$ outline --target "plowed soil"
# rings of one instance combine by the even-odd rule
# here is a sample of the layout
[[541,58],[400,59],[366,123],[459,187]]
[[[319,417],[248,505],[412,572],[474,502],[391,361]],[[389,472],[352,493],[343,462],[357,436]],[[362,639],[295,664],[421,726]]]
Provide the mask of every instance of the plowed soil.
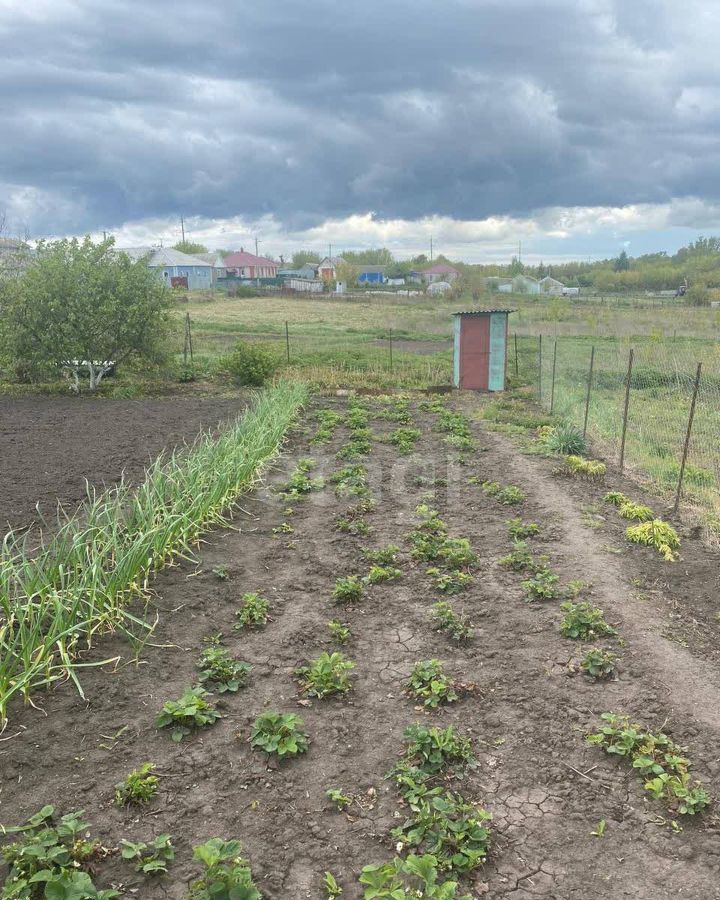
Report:
[[[338,499],[330,486],[294,503],[291,517],[274,487],[284,482],[299,457],[312,456],[326,478],[341,464],[334,456],[349,434],[342,426],[330,444],[311,447],[312,417],[295,433],[266,486],[245,498],[230,530],[212,533],[200,549],[197,565],[183,564],[161,575],[155,583],[158,627],[136,666],[127,643],[107,637],[96,650],[99,659],[121,653],[124,661],[114,671],[89,669],[82,674],[87,703],[67,684],[38,699],[45,711],[15,709],[0,748],[0,822],[18,823],[48,802],[63,811],[82,808],[104,846],[171,833],[178,857],[165,878],[143,878],[114,854],[97,864],[97,883],[120,886],[125,897],[181,899],[198,870],[191,860],[192,846],[215,836],[240,839],[263,896],[272,900],[323,899],[322,872],[332,870],[351,899],[363,896],[356,879],[362,866],[394,856],[390,830],[402,820],[395,789],[385,776],[402,750],[402,729],[417,721],[455,727],[474,741],[480,765],[458,788],[493,814],[493,845],[488,863],[462,882],[464,891],[483,898],[583,900],[625,896],[644,900],[720,898],[720,833],[714,808],[672,830],[666,807],[650,799],[634,771],[583,741],[605,711],[623,712],[650,728],[664,728],[694,761],[694,772],[714,797],[720,792],[720,661],[718,653],[718,558],[682,528],[681,561],[672,564],[623,540],[623,521],[599,499],[611,486],[652,502],[630,483],[609,474],[604,486],[558,478],[553,460],[521,455],[508,438],[473,423],[479,449],[466,466],[432,428],[434,416],[413,410],[423,435],[410,458],[378,439],[367,462],[376,509],[366,516],[374,532],[364,539],[337,532],[333,522],[352,501]],[[496,564],[511,547],[505,521],[516,514],[541,525],[534,546],[563,578],[591,584],[585,591],[617,629],[618,677],[595,683],[576,670],[582,646],[560,636],[558,602],[527,604],[518,578]],[[435,596],[423,565],[412,561],[405,535],[418,521],[415,508],[434,479],[433,502],[455,536],[468,538],[481,559],[471,588],[453,600],[475,622],[475,639],[464,647],[433,631],[427,614]],[[220,630],[233,653],[254,665],[249,687],[219,701],[225,719],[178,745],[153,726],[159,708],[196,681],[195,665],[206,635]],[[302,661],[333,648],[325,623],[336,616],[350,623],[353,635],[343,651],[356,663],[354,688],[347,700],[300,702],[291,671]],[[252,720],[266,708],[302,714],[311,742],[307,755],[277,766],[249,747]],[[415,707],[402,691],[414,663],[436,657],[449,675],[478,685],[475,693],[429,714]],[[402,580],[368,588],[361,603],[340,610],[330,600],[338,576],[368,571],[361,549],[400,544]],[[117,809],[112,803],[113,785],[144,761],[153,761],[162,777],[160,795],[141,812]],[[256,633],[233,631],[234,614],[245,591],[257,591],[271,600],[272,622]],[[528,497],[519,507],[503,507],[467,481],[472,475],[520,486]],[[346,813],[335,812],[324,796],[330,786],[359,798]],[[272,532],[286,517],[295,529],[291,535]],[[372,421],[378,436],[393,429],[388,422]],[[226,566],[229,578],[220,581],[211,570]],[[608,823],[603,837],[592,835],[603,818]],[[467,399],[464,412],[475,414],[478,401]],[[322,402],[341,411],[343,400]]]
[[170,398],[134,401],[102,399],[33,397],[29,398],[0,398],[0,528],[28,526],[36,517],[36,503],[44,517],[52,519],[57,502],[73,505],[85,497],[85,480],[96,486],[115,483],[124,474],[131,483],[141,477],[144,469],[160,452],[193,440],[201,429],[216,427],[220,421],[236,415],[244,405],[239,398],[228,400],[213,398]]

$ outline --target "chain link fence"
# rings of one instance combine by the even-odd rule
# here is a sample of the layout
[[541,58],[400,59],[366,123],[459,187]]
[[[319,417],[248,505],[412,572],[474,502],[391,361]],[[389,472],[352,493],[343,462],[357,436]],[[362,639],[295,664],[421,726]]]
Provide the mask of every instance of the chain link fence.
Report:
[[519,339],[518,367],[523,378],[533,384],[542,407],[579,427],[619,465],[651,480],[667,497],[680,498],[702,508],[715,524],[720,524],[720,344],[694,340],[633,342],[614,339],[525,337]]

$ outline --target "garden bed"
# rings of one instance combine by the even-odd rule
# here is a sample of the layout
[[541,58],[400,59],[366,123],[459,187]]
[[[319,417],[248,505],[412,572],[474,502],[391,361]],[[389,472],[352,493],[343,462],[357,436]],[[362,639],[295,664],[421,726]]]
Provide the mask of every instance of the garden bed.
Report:
[[[239,838],[260,892],[268,900],[326,899],[322,875],[331,870],[349,899],[363,897],[357,878],[364,866],[394,858],[398,839],[390,834],[409,813],[388,773],[404,750],[403,729],[416,723],[448,727],[471,740],[479,766],[450,781],[451,789],[491,813],[489,859],[461,878],[461,894],[491,898],[697,898],[714,897],[720,871],[720,847],[715,810],[683,817],[650,797],[632,768],[584,742],[605,711],[623,713],[687,747],[697,776],[713,796],[720,785],[720,677],[708,636],[713,627],[710,601],[715,558],[683,532],[680,562],[667,564],[650,550],[628,545],[612,509],[598,506],[608,487],[557,477],[557,461],[520,455],[506,436],[482,430],[474,399],[463,408],[472,420],[472,449],[449,445],[427,400],[410,403],[411,426],[420,432],[387,439],[398,425],[380,416],[388,405],[368,397],[372,452],[357,459],[336,458],[353,437],[344,423],[329,429],[330,442],[310,444],[319,424],[310,411],[264,488],[244,497],[232,529],[211,533],[200,549],[200,560],[167,570],[154,583],[159,625],[135,666],[130,646],[116,637],[101,640],[97,657],[124,656],[115,671],[88,669],[81,675],[88,702],[82,702],[70,683],[35,699],[47,713],[16,709],[0,746],[0,823],[17,825],[47,803],[64,812],[81,808],[104,848],[117,848],[121,839],[148,841],[162,832],[170,834],[177,854],[166,876],[140,876],[114,852],[94,865],[97,885],[118,887],[122,896],[181,900],[199,870],[191,848],[213,837]],[[562,590],[581,580],[580,596],[601,608],[617,636],[600,641],[618,656],[616,677],[597,682],[578,670],[584,646],[561,635],[559,599],[528,603],[521,577],[497,563],[513,548],[506,521],[517,516],[541,529],[527,541],[536,555],[546,554]],[[214,698],[224,718],[178,743],[154,724],[161,707],[197,681],[196,664],[208,635],[220,632],[233,655],[253,665],[247,687]],[[447,597],[412,552],[408,535],[427,519],[434,509],[452,538],[467,538],[478,560],[466,569],[474,578],[464,591]],[[301,715],[311,743],[306,753],[279,763],[249,745],[256,716],[270,710]],[[293,671],[324,651],[341,650],[355,665],[349,694],[318,700],[300,692]],[[338,605],[331,596],[338,577],[368,574],[371,564],[361,551],[396,544],[401,578],[365,585],[360,601]],[[415,664],[437,658],[458,687],[458,700],[429,709],[403,693]],[[114,785],[143,762],[154,762],[160,783],[158,795],[144,808],[118,808],[113,802]],[[433,628],[429,608],[443,598],[473,622],[473,640],[459,643]],[[363,497],[337,495],[334,471],[363,463],[374,508],[353,514]],[[250,591],[268,599],[270,618],[263,628],[234,630],[242,596]],[[289,498],[279,492],[308,457],[307,479],[324,478],[326,484]],[[518,487],[525,499],[506,506],[480,486],[487,481]],[[326,625],[333,618],[350,626],[351,637],[339,647]],[[353,800],[340,812],[325,794],[334,787]],[[315,405],[345,415],[347,402],[333,399]],[[705,616],[699,633],[685,619],[699,621],[698,596]]]

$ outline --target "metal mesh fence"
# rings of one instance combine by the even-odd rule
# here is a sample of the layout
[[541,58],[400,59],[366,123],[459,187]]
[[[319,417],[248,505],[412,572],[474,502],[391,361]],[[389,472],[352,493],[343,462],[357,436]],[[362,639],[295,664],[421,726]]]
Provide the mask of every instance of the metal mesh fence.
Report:
[[703,508],[720,523],[720,345],[705,341],[628,341],[565,337],[556,339],[520,338],[521,375],[534,385],[542,406],[584,430],[610,456],[651,481],[670,497],[676,493],[682,473],[682,494],[684,499]]
[[[397,336],[389,329],[384,336],[370,339],[366,335],[343,331],[327,333],[312,333],[289,326],[273,333],[218,333],[193,327],[193,359],[200,364],[210,364],[231,352],[237,341],[260,342],[273,349],[288,376],[296,376],[324,385],[424,388],[451,384],[453,370],[451,341],[447,339],[416,341]],[[183,361],[186,365],[188,360],[185,353]]]

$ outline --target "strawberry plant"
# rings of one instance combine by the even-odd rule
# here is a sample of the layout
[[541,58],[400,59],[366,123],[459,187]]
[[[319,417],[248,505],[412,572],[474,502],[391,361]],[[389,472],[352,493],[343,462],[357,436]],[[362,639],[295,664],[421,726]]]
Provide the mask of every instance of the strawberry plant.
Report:
[[212,704],[205,699],[209,694],[201,687],[187,689],[178,700],[166,702],[156,720],[157,728],[172,728],[171,735],[173,741],[178,742],[193,731],[213,724],[222,716]]
[[287,534],[294,533],[295,529],[291,524],[285,521],[278,526],[272,527],[272,534]]
[[[492,497],[498,502],[504,505],[517,505],[523,502],[526,498],[524,492],[519,488],[513,485],[501,486],[498,482],[490,481],[483,481],[481,485],[482,489],[488,496]],[[477,483],[478,479],[469,479],[473,483]]]
[[514,541],[522,541],[528,538],[539,534],[540,529],[536,523],[524,523],[520,517],[516,517],[507,521],[508,530]]
[[307,458],[298,461],[294,470],[286,484],[280,489],[282,495],[287,499],[301,499],[313,491],[321,490],[324,486],[324,480],[321,476],[311,479],[308,474],[316,464],[315,460]]
[[368,455],[372,451],[371,437],[368,429],[365,430],[369,433],[357,434],[340,449],[336,455],[338,459],[350,460],[359,459]]
[[364,537],[368,536],[372,533],[373,529],[363,518],[356,518],[350,519],[346,517],[341,517],[336,520],[335,526],[337,531],[355,536],[359,536]]
[[341,812],[353,802],[353,798],[344,794],[340,789],[330,788],[325,791],[326,796],[336,807]]
[[330,477],[330,481],[336,485],[335,492],[338,497],[366,496],[370,493],[367,483],[367,472],[365,467],[361,464],[355,464],[343,467],[337,471]]
[[364,900],[421,900],[426,897],[435,900],[474,900],[469,894],[459,895],[457,881],[439,881],[438,861],[435,856],[428,854],[421,855],[409,854],[406,859],[396,857],[391,861],[381,864],[365,866],[362,870],[359,880],[364,887]]
[[578,640],[591,640],[603,635],[612,635],[617,633],[603,618],[603,611],[588,602],[575,603],[568,601],[560,605],[565,614],[560,626],[561,634],[565,637]]
[[450,595],[454,595],[460,593],[468,588],[473,581],[473,577],[471,574],[457,571],[444,571],[437,567],[431,567],[426,570],[426,574],[432,578],[435,588],[441,592]]
[[455,702],[458,698],[453,681],[444,674],[442,665],[437,658],[416,663],[406,687],[406,692],[415,699],[422,702],[426,707],[435,708],[442,703]]
[[333,410],[324,409],[320,410],[316,413],[316,419],[319,423],[317,431],[311,441],[312,444],[320,444],[330,442],[338,425],[342,422],[342,416]]
[[239,688],[246,685],[252,668],[249,664],[234,659],[226,648],[220,646],[220,635],[214,635],[206,639],[210,645],[203,652],[196,666],[200,670],[199,681],[210,689],[219,693],[230,692],[237,692]]
[[354,575],[340,577],[336,581],[332,596],[335,601],[339,603],[350,603],[357,602],[362,598],[363,592],[363,583],[359,576]]
[[382,566],[393,566],[397,561],[398,556],[400,552],[400,548],[394,544],[390,544],[383,548],[372,550],[367,549],[363,551],[363,555],[366,560],[374,564]]
[[158,789],[158,777],[152,774],[155,767],[152,763],[146,763],[133,771],[121,782],[115,784],[115,797],[114,801],[117,806],[134,805],[143,805],[149,802],[155,795]]
[[535,571],[537,568],[534,558],[525,541],[521,541],[515,540],[513,546],[513,550],[508,554],[499,560],[498,564],[515,572],[522,572],[528,570]]
[[475,767],[477,763],[470,740],[457,735],[452,725],[444,729],[416,724],[405,729],[404,736],[407,746],[400,765],[416,769],[428,776],[434,776],[448,771],[455,767]]
[[347,693],[351,688],[350,673],[354,668],[354,663],[346,659],[342,653],[336,652],[329,654],[324,652],[308,665],[299,667],[295,670],[295,674],[299,681],[301,690],[308,695],[320,699],[334,695]]
[[527,595],[526,599],[530,602],[536,601],[557,599],[561,594],[561,592],[557,585],[559,581],[559,576],[547,568],[538,570],[532,578],[522,581],[521,584]]
[[343,893],[343,889],[338,883],[334,875],[329,870],[324,873],[323,883],[325,888],[327,900],[334,900]]
[[410,455],[414,450],[416,444],[421,437],[421,430],[411,427],[399,427],[388,436],[388,442],[397,447],[400,455]]
[[302,730],[304,723],[301,717],[295,714],[284,714],[273,711],[262,713],[256,719],[252,729],[250,743],[253,748],[263,750],[269,754],[275,754],[282,760],[288,757],[296,756],[307,751],[309,743],[306,733]]
[[235,629],[240,630],[247,627],[262,627],[267,623],[269,616],[269,604],[267,600],[256,593],[250,592],[242,596],[240,609],[236,613],[236,620]]
[[68,900],[111,900],[120,896],[115,890],[97,890],[89,871],[93,858],[102,850],[97,841],[87,839],[89,824],[83,820],[81,811],[66,814],[56,819],[54,806],[47,805],[31,817],[25,825],[2,828],[3,834],[20,834],[19,839],[2,847],[0,853],[8,871],[1,897],[22,900],[50,900],[64,898]]
[[171,836],[167,834],[161,834],[149,843],[141,842],[136,843],[121,839],[121,855],[124,860],[136,862],[136,870],[145,874],[162,874],[167,873],[167,866],[175,857],[175,852],[171,842]]
[[451,569],[456,570],[469,567],[477,563],[477,556],[472,550],[469,541],[464,538],[454,538],[448,537],[443,541],[438,550],[437,557],[443,565]]
[[678,552],[680,541],[676,531],[669,525],[658,518],[635,526],[631,526],[626,529],[626,537],[628,541],[656,549],[666,561],[675,561],[678,557]]
[[654,733],[643,730],[641,726],[631,722],[628,716],[621,716],[611,713],[606,713],[601,716],[605,723],[599,732],[588,735],[586,739],[588,743],[602,747],[608,754],[627,758],[633,767],[644,779],[644,786],[655,799],[662,800],[681,815],[694,815],[710,805],[710,797],[699,782],[691,783],[689,772],[690,760],[684,756],[685,748],[678,746],[663,732]]
[[603,679],[607,678],[614,672],[615,668],[616,656],[611,651],[597,648],[591,648],[585,652],[581,664],[581,668],[588,676],[598,679]]
[[471,640],[474,633],[472,625],[468,617],[456,613],[448,601],[437,601],[431,607],[431,619],[438,631],[444,631],[454,640],[459,642]]
[[402,577],[402,571],[398,568],[379,565],[373,565],[365,579],[368,584],[379,584],[387,581],[396,580]]
[[485,862],[490,846],[490,831],[486,824],[492,817],[483,809],[466,801],[460,795],[446,792],[428,799],[423,798],[411,804],[411,813],[402,825],[392,830],[392,835],[401,846],[433,855],[437,860],[438,867],[462,874],[469,872]]
[[219,838],[214,838],[203,844],[193,848],[193,857],[204,866],[204,872],[201,878],[192,883],[187,900],[263,900],[254,882],[249,862],[240,855],[241,845],[237,840],[226,841]]
[[332,620],[327,623],[332,637],[340,644],[345,644],[351,636],[351,630],[348,625],[337,620]]

